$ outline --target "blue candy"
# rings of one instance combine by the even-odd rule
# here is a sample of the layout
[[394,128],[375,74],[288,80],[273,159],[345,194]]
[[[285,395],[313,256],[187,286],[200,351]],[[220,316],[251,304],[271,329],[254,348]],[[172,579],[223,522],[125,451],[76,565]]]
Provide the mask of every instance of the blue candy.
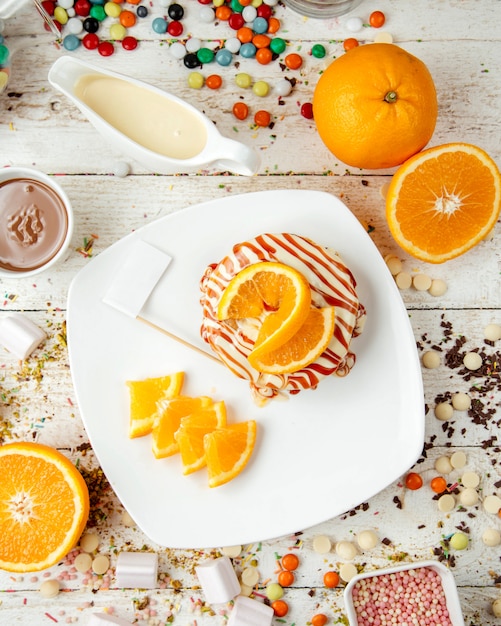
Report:
[[259,34],[263,34],[267,32],[268,30],[268,22],[265,18],[261,17],[256,17],[253,22],[252,25],[252,29],[255,33]]
[[252,43],[244,43],[240,48],[240,55],[245,58],[254,58],[256,54],[256,46]]
[[219,65],[223,66],[227,66],[231,63],[233,58],[233,54],[228,50],[224,48],[222,48],[217,51],[215,55],[215,60]]
[[166,20],[160,17],[154,19],[152,23],[152,27],[153,31],[159,34],[163,34],[167,32],[167,29],[168,25]]
[[69,51],[73,51],[77,49],[80,45],[81,41],[80,41],[79,37],[73,34],[69,34],[63,38],[63,46],[65,49]]

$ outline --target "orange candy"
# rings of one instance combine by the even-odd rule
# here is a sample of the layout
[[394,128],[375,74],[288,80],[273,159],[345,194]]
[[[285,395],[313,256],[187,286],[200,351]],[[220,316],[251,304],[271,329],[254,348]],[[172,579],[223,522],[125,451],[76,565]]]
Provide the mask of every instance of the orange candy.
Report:
[[236,32],[236,36],[239,41],[243,44],[245,43],[249,43],[252,41],[254,34],[251,28],[247,27],[240,27]]
[[228,21],[231,15],[232,15],[232,11],[230,7],[227,5],[222,5],[222,6],[216,8],[215,14],[216,18],[223,21]]
[[288,553],[282,557],[281,564],[284,569],[291,571],[296,570],[299,565],[299,559],[296,555],[292,553]]
[[272,61],[273,57],[273,54],[270,49],[271,48],[265,47],[261,48],[259,48],[256,52],[255,58],[257,62],[263,65],[267,65],[268,64]]
[[275,616],[280,617],[284,617],[288,612],[288,608],[289,610],[288,604],[283,600],[277,600],[271,603],[271,607],[273,608]]
[[222,79],[220,75],[214,74],[213,75],[209,75],[206,80],[205,83],[210,89],[215,89],[213,90],[219,89],[222,85]]
[[255,113],[254,117],[254,121],[256,125],[262,127],[268,127],[271,121],[271,117],[268,111],[262,110],[260,110]]
[[348,51],[359,46],[359,43],[357,39],[353,38],[347,38],[343,43],[343,47],[345,51]]
[[128,28],[134,26],[136,22],[136,17],[134,13],[130,11],[126,10],[123,10],[120,14],[119,18],[120,24],[126,28]]
[[275,17],[271,17],[268,21],[268,29],[267,33],[274,34],[280,30],[281,25],[280,21],[276,18]]
[[240,120],[244,120],[248,117],[249,111],[247,104],[243,102],[236,102],[233,106],[232,110],[233,114],[236,118]]
[[291,571],[287,570],[282,570],[278,575],[277,579],[279,584],[283,587],[287,587],[293,584],[295,580],[295,576],[294,575]]
[[323,580],[324,584],[327,588],[335,588],[339,584],[340,578],[338,573],[334,571],[329,571],[324,574]]
[[295,53],[291,53],[286,56],[284,61],[286,66],[290,69],[294,69],[292,70],[298,69],[302,66],[303,60],[301,56],[299,54]]
[[257,49],[269,47],[271,41],[270,39],[267,35],[261,34],[256,34],[258,35],[254,35],[252,39],[252,43],[254,44]]
[[311,625],[314,626],[324,626],[327,624],[328,620],[327,616],[324,614],[317,614],[312,617],[311,621]]

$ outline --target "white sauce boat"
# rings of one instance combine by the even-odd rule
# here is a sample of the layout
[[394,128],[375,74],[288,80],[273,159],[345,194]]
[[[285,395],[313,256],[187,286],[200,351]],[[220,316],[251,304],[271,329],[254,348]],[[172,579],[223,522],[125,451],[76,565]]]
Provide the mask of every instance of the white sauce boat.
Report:
[[[239,142],[222,136],[211,120],[190,104],[171,94],[149,84],[110,70],[106,70],[73,57],[67,55],[59,58],[49,70],[48,79],[50,84],[69,98],[113,147],[141,164],[148,169],[156,173],[167,174],[195,171],[208,167],[217,168],[248,176],[255,174],[259,168],[260,158],[254,150]],[[121,130],[97,111],[98,107],[91,107],[79,93],[83,90],[78,86],[83,81],[100,79],[112,86],[129,89],[132,96],[139,97],[137,103],[143,110],[134,109],[130,116],[130,132]],[[151,149],[147,142],[142,143],[134,133],[134,125],[143,118],[151,120],[151,105],[163,104],[172,115],[162,115],[162,121],[176,121],[176,117],[185,124],[184,130],[172,132],[172,139],[186,147],[193,141],[201,146],[195,152],[187,157],[177,158],[176,147],[170,152],[168,136],[161,150]],[[160,130],[156,130],[154,140],[158,143],[160,136]],[[123,103],[118,108],[125,109]]]

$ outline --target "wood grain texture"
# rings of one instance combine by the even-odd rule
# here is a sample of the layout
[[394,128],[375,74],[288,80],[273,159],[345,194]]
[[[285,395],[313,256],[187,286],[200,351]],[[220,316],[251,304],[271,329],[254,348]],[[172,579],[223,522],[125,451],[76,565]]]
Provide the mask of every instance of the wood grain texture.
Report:
[[[0,279],[0,320],[14,310],[25,314],[47,332],[48,339],[24,364],[5,351],[0,351],[0,443],[18,439],[32,439],[57,447],[75,461],[96,488],[88,531],[100,535],[99,553],[110,557],[109,577],[85,576],[73,571],[70,559],[40,574],[13,575],[0,571],[0,624],[87,623],[92,612],[110,611],[135,623],[217,626],[227,623],[227,607],[208,607],[193,569],[196,564],[220,554],[219,545],[210,550],[173,550],[153,544],[129,518],[101,472],[83,425],[74,393],[65,340],[66,301],[74,275],[108,247],[139,227],[199,202],[231,196],[256,191],[279,189],[321,190],[338,196],[367,228],[381,255],[396,254],[410,274],[424,273],[446,281],[448,290],[440,299],[411,288],[402,292],[420,355],[431,348],[440,352],[441,366],[433,370],[422,369],[426,418],[424,452],[413,469],[421,474],[426,484],[419,492],[405,489],[402,476],[361,506],[311,529],[297,529],[297,534],[242,547],[241,556],[233,560],[237,574],[252,564],[260,573],[259,594],[264,595],[267,580],[276,580],[277,557],[293,550],[301,561],[294,584],[284,592],[291,612],[276,625],[307,626],[315,612],[325,612],[333,623],[346,624],[342,587],[330,591],[322,585],[323,573],[343,563],[333,548],[327,556],[315,553],[312,543],[320,533],[333,541],[356,540],[357,533],[372,528],[383,541],[372,551],[359,552],[355,560],[360,569],[371,570],[401,560],[445,559],[454,573],[467,626],[494,626],[500,622],[492,613],[491,602],[500,596],[501,574],[499,547],[487,548],[480,537],[486,528],[501,528],[501,520],[483,509],[484,496],[500,494],[500,346],[485,344],[483,332],[487,323],[501,323],[499,222],[492,237],[459,259],[435,267],[408,257],[393,241],[386,224],[382,190],[393,171],[361,171],[338,162],[323,146],[312,121],[300,117],[300,104],[311,101],[316,81],[327,64],[342,53],[346,17],[323,22],[305,19],[280,6],[275,11],[282,21],[281,35],[289,41],[287,51],[300,51],[305,65],[294,73],[278,62],[263,67],[248,59],[224,68],[213,65],[202,69],[202,74],[220,73],[224,84],[220,91],[190,89],[187,84],[188,70],[168,53],[169,39],[153,34],[150,20],[163,12],[153,1],[149,16],[133,29],[141,44],[134,53],[118,49],[108,60],[83,50],[72,54],[157,85],[191,102],[211,118],[223,134],[254,146],[263,161],[257,176],[245,178],[210,169],[187,175],[158,176],[109,147],[73,104],[49,85],[46,72],[63,51],[43,29],[41,21],[29,4],[4,29],[12,54],[12,76],[6,91],[0,95],[0,166],[29,165],[56,176],[73,203],[76,225],[67,259],[51,271],[28,280]],[[363,0],[355,13],[366,20],[375,7],[387,13],[386,31],[393,33],[394,41],[426,62],[434,78],[439,100],[439,118],[431,146],[455,140],[479,144],[500,164],[501,98],[499,0],[451,0],[447,2],[382,0],[376,4]],[[481,478],[479,504],[442,514],[427,483],[435,474],[435,460],[456,451],[465,451],[468,469],[477,472]],[[159,590],[119,590],[113,573],[120,550],[150,550],[158,552],[160,565]],[[235,86],[235,73],[244,72],[273,86],[283,76],[297,79],[291,96],[260,98]],[[197,18],[197,1],[186,0],[185,31],[214,46],[230,32],[225,24],[201,24]],[[243,98],[253,110],[266,107],[273,115],[273,129],[258,129],[248,122],[237,122],[230,113],[233,102]],[[434,415],[435,404],[459,391],[467,392],[476,403],[473,412],[455,411],[450,422],[440,422]],[[456,342],[465,340],[458,351],[481,350],[494,367],[481,375],[469,373],[453,358]],[[63,590],[55,599],[43,599],[38,590],[43,579],[60,576]],[[460,527],[471,538],[467,551],[448,551],[447,538]],[[111,175],[120,160],[128,163],[132,173],[124,179]],[[327,58],[318,61],[310,53],[313,43],[325,44]],[[278,490],[288,474],[273,476],[264,488]],[[366,26],[359,37],[371,42],[377,32]],[[320,477],[322,481],[350,481],[350,475]],[[461,469],[447,477],[451,484],[460,479]],[[88,256],[82,252],[85,242],[94,237]]]

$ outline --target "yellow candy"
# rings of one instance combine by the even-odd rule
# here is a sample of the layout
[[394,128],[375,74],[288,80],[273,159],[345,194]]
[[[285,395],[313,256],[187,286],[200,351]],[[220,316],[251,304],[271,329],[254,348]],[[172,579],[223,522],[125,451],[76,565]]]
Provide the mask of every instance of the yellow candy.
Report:
[[54,9],[54,19],[60,23],[60,24],[65,25],[68,21],[68,15],[65,9],[59,6]]
[[120,5],[115,2],[109,1],[110,2],[106,2],[104,6],[104,10],[107,16],[115,18],[119,16],[122,10]]
[[109,30],[111,39],[119,41],[123,40],[127,33],[127,31],[125,27],[118,23],[111,25]]

